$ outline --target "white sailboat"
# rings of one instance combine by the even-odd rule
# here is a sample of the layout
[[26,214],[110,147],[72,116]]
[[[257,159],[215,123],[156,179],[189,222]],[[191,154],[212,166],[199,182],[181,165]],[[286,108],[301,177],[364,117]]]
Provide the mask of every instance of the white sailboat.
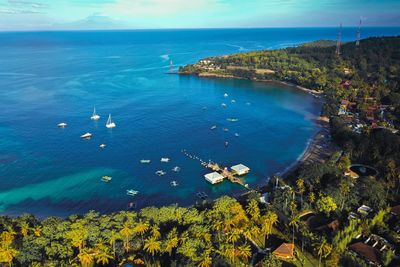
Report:
[[100,118],[100,117],[97,113],[96,115],[96,110],[94,106],[94,110],[93,113],[91,117],[91,120],[99,120]]
[[110,113],[106,124],[107,129],[108,128],[115,128],[116,126],[116,125],[112,120],[111,115]]

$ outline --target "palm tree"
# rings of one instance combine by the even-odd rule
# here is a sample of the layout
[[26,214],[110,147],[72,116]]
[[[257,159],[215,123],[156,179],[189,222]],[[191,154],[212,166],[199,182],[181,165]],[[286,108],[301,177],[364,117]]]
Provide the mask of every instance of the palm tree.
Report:
[[115,230],[111,230],[109,239],[109,243],[112,247],[113,254],[115,257],[115,255],[116,247],[115,249],[116,242],[119,238],[119,236]]
[[122,229],[120,231],[121,236],[125,237],[124,238],[124,248],[126,252],[128,252],[130,248],[130,238],[134,233],[134,229],[132,229],[132,225],[128,222],[125,222]]
[[170,232],[168,233],[167,238],[165,242],[166,245],[165,250],[169,255],[170,257],[174,248],[178,247],[179,239],[177,235],[177,229],[175,228]]
[[153,225],[151,228],[151,230],[152,236],[156,238],[157,239],[161,236],[160,229],[157,225]]
[[40,237],[42,232],[42,227],[40,226],[38,226],[34,228],[34,234],[36,237]]
[[243,260],[247,263],[252,254],[251,251],[251,247],[245,243],[237,248],[237,253],[239,258]]
[[113,259],[113,257],[109,252],[109,248],[102,243],[98,243],[95,247],[96,254],[95,255],[97,264],[106,265],[108,264],[110,259]]
[[232,265],[234,262],[236,252],[234,246],[230,244],[222,244],[221,246],[221,250],[217,251],[219,254],[228,259],[228,260]]
[[299,226],[300,220],[298,215],[292,215],[292,217],[290,219],[289,226],[292,226],[292,241],[293,239],[292,243],[294,243],[294,237],[295,229],[297,230]]
[[14,238],[16,233],[12,230],[8,230],[1,233],[0,238],[0,263],[7,263],[10,267],[12,264],[12,262],[18,253],[19,252],[15,249],[11,247],[14,241]]
[[237,228],[232,229],[230,232],[227,233],[227,239],[230,243],[231,241],[234,246],[235,244],[240,238],[241,231]]
[[258,202],[254,199],[252,199],[249,203],[247,208],[246,210],[247,214],[251,216],[251,218],[257,222],[259,221],[260,217],[260,209],[258,205]]
[[263,225],[261,230],[264,235],[266,235],[266,239],[268,239],[268,237],[272,232],[273,227],[278,221],[278,217],[276,213],[270,210],[261,218]]
[[144,246],[144,250],[149,253],[154,257],[154,255],[158,252],[160,252],[161,248],[161,242],[154,237],[150,237],[145,240]]
[[12,266],[12,263],[15,257],[17,256],[18,252],[17,250],[10,248],[0,248],[0,263],[6,263],[10,266]]
[[308,195],[308,199],[311,205],[312,204],[315,202],[316,198],[316,197],[314,192],[310,192],[309,197]]
[[216,230],[217,232],[217,236],[219,241],[221,237],[220,235],[220,232],[223,230],[224,226],[224,224],[222,220],[213,220],[212,223],[212,228]]
[[86,249],[82,249],[77,256],[82,266],[88,266],[92,265],[94,260],[93,258],[93,254],[89,251]]
[[21,233],[23,237],[27,237],[29,233],[29,228],[30,230],[29,224],[26,222],[22,222],[20,227],[21,229]]
[[148,231],[149,227],[149,224],[146,222],[144,222],[140,220],[139,223],[136,224],[133,230],[135,234],[139,234],[141,235],[142,243],[142,244],[144,243],[144,239],[143,237],[144,233]]
[[314,245],[317,251],[317,253],[319,257],[319,265],[317,266],[320,266],[322,258],[322,257],[326,258],[331,252],[332,251],[332,247],[324,238],[321,243],[318,243]]
[[345,181],[341,181],[339,185],[339,189],[341,193],[342,198],[341,209],[339,210],[343,211],[344,206],[345,202],[347,196],[350,191],[350,187],[349,186]]
[[301,205],[302,207],[303,199],[303,195],[305,191],[304,180],[305,179],[299,178],[296,181],[297,189],[300,194],[301,198]]
[[212,257],[210,255],[211,250],[208,250],[204,251],[204,252],[201,257],[201,260],[197,266],[200,267],[211,267],[212,265]]

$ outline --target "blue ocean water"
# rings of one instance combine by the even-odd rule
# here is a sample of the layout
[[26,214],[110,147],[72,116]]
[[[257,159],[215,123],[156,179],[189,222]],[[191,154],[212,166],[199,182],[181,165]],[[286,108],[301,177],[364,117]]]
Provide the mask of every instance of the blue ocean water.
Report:
[[[208,172],[198,162],[185,157],[181,151],[183,149],[205,160],[212,160],[228,166],[243,163],[251,168],[251,172],[245,179],[251,188],[264,183],[268,176],[280,171],[295,161],[304,150],[309,139],[317,130],[314,120],[319,113],[320,103],[310,95],[292,88],[240,80],[206,79],[166,74],[171,59],[175,67],[194,62],[204,57],[256,50],[280,48],[318,39],[335,39],[337,32],[335,28],[308,28],[300,29],[167,30],[131,31],[38,32],[0,33],[0,213],[14,215],[29,212],[40,216],[55,215],[62,216],[94,210],[108,212],[125,209],[130,201],[135,201],[138,207],[177,203],[187,206],[197,201],[196,192],[203,191],[213,198],[223,194],[236,194],[244,191],[242,187],[225,182],[215,186],[208,184],[202,176]],[[363,36],[399,35],[400,28],[364,28]],[[345,28],[343,34],[344,41],[354,39],[355,28]],[[113,129],[106,129],[105,124],[109,112],[118,126]],[[95,106],[102,119],[96,122],[89,120]],[[92,140],[82,140],[78,137],[86,132],[94,133]],[[136,197],[126,196],[127,188],[141,191]],[[104,174],[114,177],[110,183],[104,183],[99,180]],[[151,165],[140,164],[139,159],[151,159]],[[59,122],[69,123],[65,129],[56,128]],[[170,157],[170,163],[160,163],[160,157]],[[168,173],[160,177],[154,173],[162,169]],[[171,180],[176,180],[180,186],[170,187]],[[182,170],[177,173],[170,171],[176,165]],[[238,122],[229,122],[227,118],[238,118]],[[102,143],[108,145],[103,150],[98,147]],[[214,125],[219,126],[214,130],[209,129]],[[226,109],[220,106],[226,102]],[[230,146],[223,145],[227,140]]]

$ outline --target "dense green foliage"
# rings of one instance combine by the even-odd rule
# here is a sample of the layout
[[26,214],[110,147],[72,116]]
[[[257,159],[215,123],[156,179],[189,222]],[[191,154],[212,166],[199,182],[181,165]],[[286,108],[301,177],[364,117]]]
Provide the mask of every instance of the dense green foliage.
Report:
[[245,208],[234,199],[229,197],[223,197],[214,202],[212,207],[200,209],[195,207],[187,208],[172,206],[158,208],[154,207],[145,208],[137,212],[120,212],[108,215],[101,215],[92,211],[82,216],[71,216],[66,219],[62,219],[51,217],[41,221],[30,215],[23,215],[17,218],[0,217],[0,262],[7,265],[12,263],[24,266],[89,266],[114,265],[129,261],[138,265],[155,266],[200,266],[204,267],[213,265],[226,266],[246,266],[251,258],[254,248],[265,245],[263,237],[271,234],[272,228],[277,223],[277,217],[272,211],[260,208],[257,202],[251,200]]

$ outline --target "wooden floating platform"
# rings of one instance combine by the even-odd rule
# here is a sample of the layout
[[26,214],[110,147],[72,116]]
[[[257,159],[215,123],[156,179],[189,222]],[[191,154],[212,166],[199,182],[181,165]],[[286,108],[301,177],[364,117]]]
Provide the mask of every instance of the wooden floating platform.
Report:
[[229,171],[227,167],[223,167],[216,163],[212,163],[210,159],[208,163],[200,158],[194,155],[189,154],[184,148],[181,152],[190,159],[197,160],[201,163],[201,165],[214,172],[204,175],[205,179],[212,184],[221,183],[223,179],[227,179],[233,183],[236,183],[248,188],[248,185],[243,182],[243,180],[236,176],[246,175],[250,170],[248,167],[242,164],[235,165],[231,167],[232,171]]

